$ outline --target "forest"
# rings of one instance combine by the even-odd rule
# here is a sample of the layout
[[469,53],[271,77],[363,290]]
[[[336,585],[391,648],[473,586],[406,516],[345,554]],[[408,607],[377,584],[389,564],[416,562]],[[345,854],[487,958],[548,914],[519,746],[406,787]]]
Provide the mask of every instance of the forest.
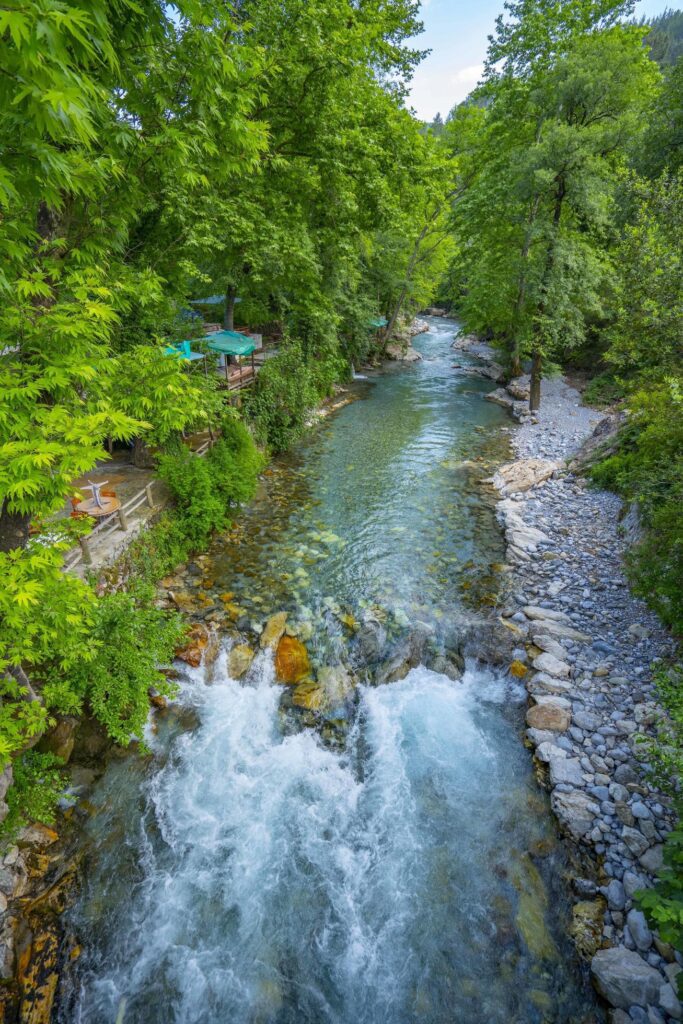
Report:
[[[120,746],[143,736],[151,694],[173,696],[176,684],[162,672],[187,630],[181,615],[158,608],[157,581],[230,526],[253,495],[266,461],[301,438],[312,412],[363,364],[377,362],[416,313],[436,303],[494,348],[510,379],[529,371],[531,415],[542,418],[541,381],[565,373],[582,382],[585,403],[609,410],[619,428],[593,455],[588,471],[595,486],[614,491],[638,511],[639,539],[628,554],[630,582],[677,638],[683,629],[683,15],[672,10],[646,23],[631,0],[509,0],[493,28],[483,79],[464,102],[429,124],[410,111],[410,81],[420,61],[420,4],[414,0],[177,0],[8,0],[0,9],[0,745],[4,842],[34,819],[51,824],[64,785],[63,764],[41,741],[62,716],[93,716]],[[132,545],[116,583],[63,572],[64,554],[77,542],[82,520],[57,515],[74,493],[74,481],[95,468],[114,444],[150,452],[175,501]],[[222,327],[277,325],[282,341],[237,410],[226,405],[215,375],[191,371],[165,348],[188,337],[202,345],[193,299],[216,294]],[[654,768],[676,796],[683,766],[683,703],[680,671],[661,665],[661,694],[670,716],[651,755]],[[675,831],[668,845],[670,871],[644,904],[668,940],[683,949],[682,833]],[[220,437],[205,460],[190,458],[181,437],[209,428]]]

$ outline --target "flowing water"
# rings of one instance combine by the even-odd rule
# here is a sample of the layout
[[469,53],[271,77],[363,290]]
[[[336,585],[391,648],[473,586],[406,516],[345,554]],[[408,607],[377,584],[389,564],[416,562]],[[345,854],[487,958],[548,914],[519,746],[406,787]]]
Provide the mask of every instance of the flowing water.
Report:
[[[151,739],[152,756],[114,761],[96,789],[86,840],[90,848],[83,892],[68,921],[85,950],[63,986],[61,1021],[88,1024],[463,1024],[595,1021],[595,1006],[567,941],[562,856],[521,740],[525,691],[502,674],[471,661],[458,681],[420,664],[399,681],[375,687],[356,633],[369,623],[389,651],[399,649],[416,622],[428,638],[424,661],[452,656],[465,625],[496,596],[503,550],[490,499],[480,481],[506,453],[503,410],[482,400],[488,386],[451,368],[454,323],[434,321],[430,333],[415,339],[424,361],[353,383],[355,401],[333,415],[288,457],[275,463],[241,524],[188,573],[199,601],[229,609],[222,651],[209,677],[189,668],[182,677],[179,714],[166,716]],[[360,678],[352,703],[322,717],[282,707],[286,689],[275,682],[271,654],[261,651],[241,683],[229,677],[228,651],[237,634],[260,629],[267,615],[283,608],[310,650],[313,672],[345,660]]]

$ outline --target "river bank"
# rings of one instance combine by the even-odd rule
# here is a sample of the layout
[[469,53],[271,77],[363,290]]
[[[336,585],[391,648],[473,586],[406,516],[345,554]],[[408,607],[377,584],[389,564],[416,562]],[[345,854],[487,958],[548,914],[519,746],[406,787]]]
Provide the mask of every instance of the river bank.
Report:
[[[623,568],[627,539],[620,525],[621,502],[615,495],[590,489],[585,479],[571,471],[572,459],[604,417],[581,405],[580,394],[564,380],[544,381],[541,414],[512,430],[512,445],[519,460],[493,477],[501,496],[498,509],[506,534],[511,587],[500,617],[518,640],[517,656],[529,696],[526,737],[533,748],[560,827],[584,854],[585,876],[574,878],[576,931],[592,959],[591,968],[596,988],[611,1006],[610,1021],[618,1024],[679,1020],[683,1015],[675,990],[682,957],[652,933],[633,901],[634,892],[650,885],[661,865],[662,841],[674,823],[667,802],[647,778],[647,750],[643,744],[659,714],[652,669],[658,660],[672,656],[675,643],[653,613],[629,591]],[[591,923],[592,939],[586,942],[586,922]]]

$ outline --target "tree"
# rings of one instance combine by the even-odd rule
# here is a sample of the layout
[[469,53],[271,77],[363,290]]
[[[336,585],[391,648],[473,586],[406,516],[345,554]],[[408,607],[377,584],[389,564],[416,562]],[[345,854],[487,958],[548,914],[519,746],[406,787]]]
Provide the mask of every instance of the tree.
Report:
[[468,244],[458,246],[467,296],[464,301],[466,321],[488,329],[507,351],[512,370],[518,373],[523,355],[532,355],[530,408],[535,411],[540,406],[540,383],[545,359],[552,361],[585,341],[589,325],[605,315],[604,295],[612,270],[607,254],[610,233],[615,232],[615,190],[625,164],[627,142],[658,78],[642,47],[642,30],[614,23],[629,9],[629,4],[587,3],[546,4],[544,0],[507,4],[512,20],[499,19],[497,37],[491,40],[486,83],[481,92],[488,102],[481,154],[485,168],[456,222],[465,228]]

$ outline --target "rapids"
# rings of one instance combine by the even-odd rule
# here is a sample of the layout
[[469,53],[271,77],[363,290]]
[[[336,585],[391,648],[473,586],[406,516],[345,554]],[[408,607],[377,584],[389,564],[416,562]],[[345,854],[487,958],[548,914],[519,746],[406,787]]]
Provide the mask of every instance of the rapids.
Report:
[[[60,1024],[512,1024],[599,1020],[586,980],[564,935],[567,915],[562,859],[545,799],[537,788],[522,741],[524,689],[500,673],[471,661],[459,682],[419,665],[399,682],[375,688],[362,681],[342,749],[325,742],[317,730],[284,728],[271,654],[261,652],[240,683],[228,676],[229,635],[208,684],[202,670],[184,670],[179,701],[182,714],[166,716],[157,734],[149,733],[152,755],[114,760],[94,793],[83,891],[67,922],[85,949],[62,986]],[[453,323],[433,321],[431,333],[415,340],[425,356],[423,363],[356,383],[361,399],[341,411],[276,467],[234,538],[217,540],[211,555],[216,587],[231,588],[247,623],[283,606],[308,626],[314,668],[345,653],[338,614],[384,613],[390,642],[406,622],[419,618],[446,647],[463,616],[496,584],[491,566],[503,551],[492,511],[476,481],[505,450],[503,411],[482,401],[486,386],[451,369]]]

